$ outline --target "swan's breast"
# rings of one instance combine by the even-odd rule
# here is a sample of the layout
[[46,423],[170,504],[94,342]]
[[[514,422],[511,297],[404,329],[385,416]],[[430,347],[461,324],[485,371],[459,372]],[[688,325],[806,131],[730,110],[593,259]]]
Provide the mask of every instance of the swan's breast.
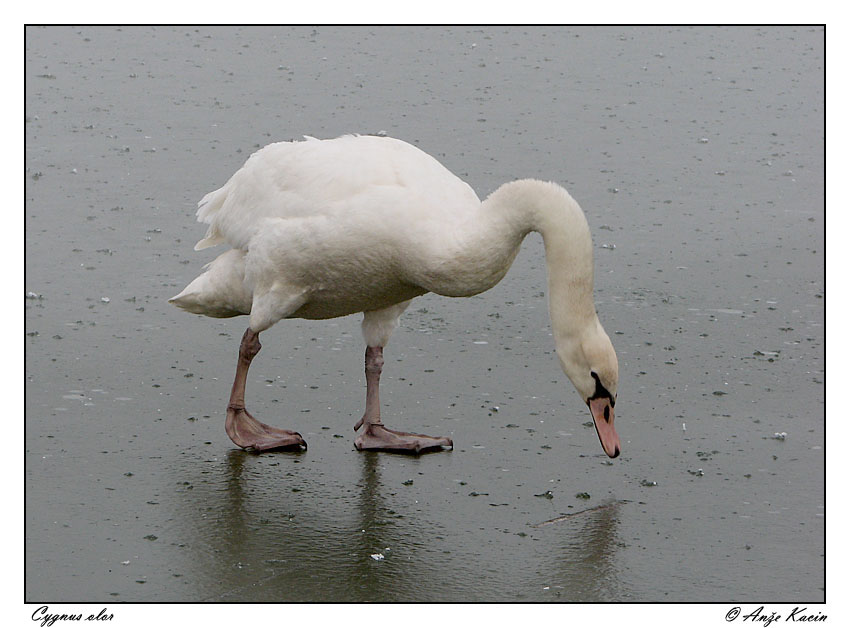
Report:
[[481,293],[493,287],[504,278],[519,251],[522,235],[511,237],[489,237],[497,234],[490,232],[473,232],[463,229],[448,233],[444,232],[432,240],[411,247],[416,252],[417,262],[408,266],[411,282],[439,295],[453,297],[466,297]]

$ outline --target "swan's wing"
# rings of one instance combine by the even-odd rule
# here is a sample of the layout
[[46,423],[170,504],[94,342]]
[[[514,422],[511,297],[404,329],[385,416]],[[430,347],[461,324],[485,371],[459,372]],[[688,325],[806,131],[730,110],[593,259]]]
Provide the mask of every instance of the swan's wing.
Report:
[[[246,249],[250,240],[269,218],[303,218],[342,215],[350,222],[350,211],[361,211],[363,221],[380,221],[389,212],[396,215],[402,211],[411,218],[476,206],[480,202],[472,189],[433,158],[407,143],[390,138],[369,136],[346,136],[332,140],[318,140],[311,138],[301,142],[284,142],[272,144],[254,153],[223,187],[206,195],[199,203],[198,220],[210,225],[206,237],[195,246],[196,250],[226,242],[235,248]],[[392,198],[405,200],[388,206],[383,200],[389,188],[393,190]],[[368,202],[374,196],[375,204]]]

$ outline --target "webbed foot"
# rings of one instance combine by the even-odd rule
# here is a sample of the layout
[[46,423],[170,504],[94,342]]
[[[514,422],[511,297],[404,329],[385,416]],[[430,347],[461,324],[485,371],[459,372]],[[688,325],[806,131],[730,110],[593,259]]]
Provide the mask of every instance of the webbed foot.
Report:
[[230,406],[227,411],[226,428],[227,434],[235,444],[244,449],[251,451],[265,451],[275,449],[289,449],[293,448],[306,449],[307,444],[298,432],[272,427],[257,420],[244,408],[238,408]]
[[433,437],[425,435],[402,432],[389,429],[380,423],[368,424],[365,430],[355,438],[355,447],[359,450],[380,450],[413,453],[417,454],[421,452],[446,447],[453,448],[453,440],[447,437]]

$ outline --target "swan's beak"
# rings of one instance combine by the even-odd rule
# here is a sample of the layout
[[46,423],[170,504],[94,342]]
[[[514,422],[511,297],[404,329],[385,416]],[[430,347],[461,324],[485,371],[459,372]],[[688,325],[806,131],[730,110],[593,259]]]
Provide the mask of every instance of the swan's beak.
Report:
[[597,398],[589,400],[588,405],[591,411],[593,419],[600,441],[605,452],[610,458],[616,458],[620,452],[620,443],[619,438],[614,428],[614,411],[609,398]]

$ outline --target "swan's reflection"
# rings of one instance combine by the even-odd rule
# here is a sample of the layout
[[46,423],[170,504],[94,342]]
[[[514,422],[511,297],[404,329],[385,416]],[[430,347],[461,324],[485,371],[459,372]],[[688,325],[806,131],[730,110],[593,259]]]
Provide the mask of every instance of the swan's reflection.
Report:
[[[380,549],[386,541],[383,528],[380,524],[385,522],[378,517],[383,503],[379,467],[379,455],[375,452],[365,452],[362,456],[363,461],[361,479],[358,485],[360,489],[357,500],[359,523],[361,534],[358,538],[358,547],[361,555],[367,555],[371,557],[373,553],[381,554]],[[379,529],[382,534],[378,534]]]
[[215,468],[212,461],[194,461],[192,489],[181,491],[182,527],[191,538],[191,565],[184,566],[185,578],[194,578],[198,586],[198,601],[359,601],[387,599],[405,588],[406,566],[393,566],[378,555],[390,548],[405,547],[406,565],[416,565],[418,542],[411,543],[410,525],[384,505],[384,495],[388,488],[381,483],[382,454],[370,453],[356,454],[361,471],[359,478],[343,477],[328,478],[306,452],[257,455],[233,448]]
[[535,526],[545,530],[545,542],[552,544],[557,543],[557,550],[552,553],[556,563],[546,565],[546,572],[540,572],[543,581],[548,581],[551,593],[561,601],[604,602],[621,601],[624,595],[616,556],[621,545],[618,535],[623,500],[608,500],[597,506],[552,520]]
[[[607,601],[624,599],[616,561],[622,503],[612,502],[540,528],[525,528],[530,538],[502,536],[511,511],[499,509],[498,522],[488,525],[488,505],[466,494],[440,493],[434,486],[414,492],[401,481],[431,467],[428,459],[373,452],[352,453],[339,464],[329,464],[328,456],[316,457],[309,452],[256,455],[233,449],[218,461],[195,456],[183,458],[182,476],[192,478],[192,490],[178,490],[179,518],[176,533],[186,541],[174,560],[183,560],[181,585],[192,596],[178,601],[334,602],[499,601]],[[544,594],[531,581],[544,582],[551,588]],[[447,476],[440,462],[439,480]]]

